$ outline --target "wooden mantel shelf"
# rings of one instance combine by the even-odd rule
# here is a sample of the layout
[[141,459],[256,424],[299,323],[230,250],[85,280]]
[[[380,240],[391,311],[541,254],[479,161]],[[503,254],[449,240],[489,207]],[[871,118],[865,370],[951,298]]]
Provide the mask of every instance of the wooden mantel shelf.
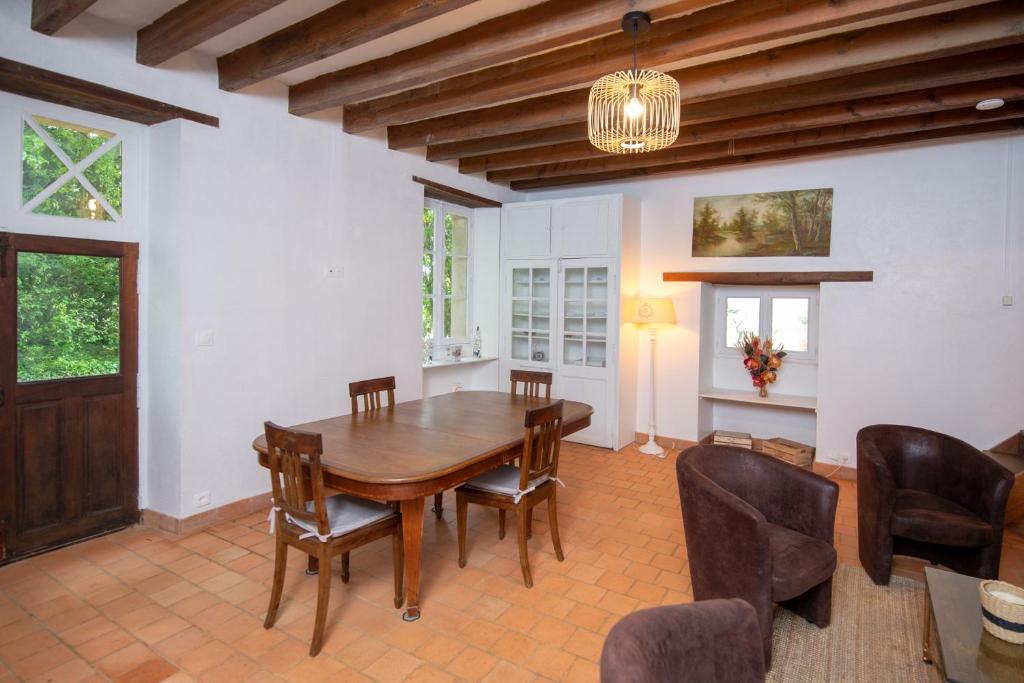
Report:
[[734,285],[815,285],[824,282],[873,282],[873,271],[825,271],[753,272],[711,272],[693,271],[691,272],[663,272],[663,282],[703,282],[711,284]]

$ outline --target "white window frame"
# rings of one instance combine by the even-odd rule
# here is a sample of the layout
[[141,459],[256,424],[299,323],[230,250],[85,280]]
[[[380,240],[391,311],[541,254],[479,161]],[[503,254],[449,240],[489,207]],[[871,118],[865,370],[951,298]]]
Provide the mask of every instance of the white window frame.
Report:
[[762,339],[771,337],[771,303],[774,298],[808,298],[808,350],[804,352],[793,351],[785,349],[787,362],[793,361],[813,364],[817,362],[818,350],[819,289],[815,287],[753,287],[719,286],[716,288],[715,307],[715,341],[716,357],[735,357],[737,350],[726,345],[727,299],[732,298],[756,298],[760,300],[759,324],[759,335]]
[[[474,326],[472,301],[474,288],[473,255],[474,246],[473,209],[459,205],[427,198],[424,202],[424,208],[434,209],[434,246],[430,252],[433,256],[434,272],[433,285],[433,328],[431,332],[433,341],[433,354],[435,359],[441,359],[447,347],[471,343]],[[443,337],[444,311],[445,300],[443,271],[446,254],[444,242],[444,217],[448,212],[466,217],[468,221],[467,258],[467,284],[466,288],[467,336]],[[422,243],[423,224],[421,216],[420,231],[420,242]],[[421,284],[421,303],[423,301]]]
[[[37,195],[24,204],[20,202],[21,194],[24,184],[23,168],[19,167],[18,182],[19,201],[20,209],[23,214],[45,216],[56,218],[93,223],[119,223],[124,219],[126,139],[120,130],[107,130],[113,134],[108,140],[78,163],[73,162],[44,128],[36,121],[35,116],[65,124],[105,130],[111,127],[103,126],[95,126],[90,123],[66,120],[70,117],[49,115],[35,111],[24,111],[19,129],[19,166],[24,154],[23,126],[27,125],[36,133],[50,151],[54,153],[67,170]],[[55,216],[51,214],[36,214],[35,209],[74,178],[94,197],[112,221],[108,221],[72,216]],[[122,211],[115,209],[98,189],[85,177],[85,171],[97,161],[120,144],[122,164],[121,172]]]

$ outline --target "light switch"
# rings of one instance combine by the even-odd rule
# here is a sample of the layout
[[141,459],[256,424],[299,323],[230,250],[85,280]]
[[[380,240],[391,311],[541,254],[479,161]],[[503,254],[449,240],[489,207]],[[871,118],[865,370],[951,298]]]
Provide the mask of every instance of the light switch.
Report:
[[198,331],[195,335],[195,344],[199,347],[214,347],[214,334],[213,330],[208,329]]
[[1012,295],[1004,295],[1002,298],[1002,306],[1012,306],[1014,302]]

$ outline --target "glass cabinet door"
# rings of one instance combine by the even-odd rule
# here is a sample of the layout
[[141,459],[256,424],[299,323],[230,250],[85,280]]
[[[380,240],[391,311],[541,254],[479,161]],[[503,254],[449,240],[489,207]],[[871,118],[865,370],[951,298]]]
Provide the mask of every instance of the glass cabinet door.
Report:
[[607,352],[609,277],[608,267],[577,266],[565,268],[563,291],[563,364],[601,368],[606,366]]
[[552,324],[550,307],[551,267],[514,267],[512,271],[511,341],[510,352],[511,359],[546,363],[550,362],[550,344]]

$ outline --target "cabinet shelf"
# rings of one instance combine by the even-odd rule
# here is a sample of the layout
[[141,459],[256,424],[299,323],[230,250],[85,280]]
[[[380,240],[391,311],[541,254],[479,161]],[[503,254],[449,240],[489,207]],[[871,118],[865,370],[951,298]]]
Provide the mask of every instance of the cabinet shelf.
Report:
[[779,408],[788,408],[816,412],[817,408],[817,398],[813,396],[801,396],[769,393],[768,397],[762,398],[753,390],[749,391],[713,388],[699,393],[698,396],[702,399],[720,401],[724,401]]

